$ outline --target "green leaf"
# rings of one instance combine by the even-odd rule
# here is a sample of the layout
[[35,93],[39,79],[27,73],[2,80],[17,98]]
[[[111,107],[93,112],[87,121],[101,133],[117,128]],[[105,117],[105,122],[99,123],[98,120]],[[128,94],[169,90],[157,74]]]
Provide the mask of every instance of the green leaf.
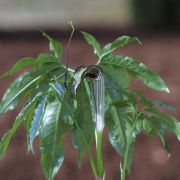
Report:
[[[28,135],[31,127],[31,123],[32,121],[34,116],[34,112],[36,107],[36,103],[35,102],[33,106],[31,106],[31,107],[29,111],[29,112],[24,120],[24,126],[26,131],[27,137]],[[29,102],[36,98],[38,102],[39,98],[40,97],[42,96],[42,92],[38,92],[33,94],[32,93],[31,98],[30,96],[28,102],[29,100]],[[27,141],[29,144],[28,140],[28,136],[27,139]],[[28,150],[29,152],[29,149]]]
[[32,151],[33,152],[34,152],[33,147],[33,142],[38,133],[39,129],[40,122],[43,116],[45,108],[47,96],[41,96],[41,98],[40,98],[38,103],[37,104],[34,114],[33,119],[31,123],[31,127],[29,131],[28,138],[28,147],[29,145],[28,149]]
[[115,106],[117,106],[121,108],[126,107],[128,106],[129,102],[128,100],[118,100],[116,101],[115,99],[113,102],[112,100],[112,105]]
[[60,84],[56,81],[50,84],[58,95],[58,96],[62,102],[62,99],[64,95],[64,90]]
[[74,104],[74,100],[73,102],[74,98],[73,95],[71,91],[67,91],[66,89],[62,103],[61,114],[60,118],[62,123],[63,125],[64,123],[64,129],[63,127],[62,132],[64,132],[64,133],[68,131],[68,130],[72,128],[74,121],[74,115],[75,111]]
[[112,107],[110,112],[107,113],[106,118],[106,124],[109,130],[109,138],[110,142],[115,149],[119,154],[123,156],[125,151],[126,145],[126,141],[125,126],[126,125],[122,124],[124,120],[124,114],[122,109],[121,112],[118,108],[114,107]]
[[21,101],[33,88],[36,83],[40,80],[41,76],[42,75],[38,75],[36,76],[32,73],[31,73],[28,72],[21,75],[15,80],[14,80],[6,91],[3,97],[1,102],[0,103],[0,113],[6,112],[10,110],[13,110]]
[[39,74],[44,75],[45,75],[51,72],[52,73],[57,71],[60,70],[62,74],[62,71],[65,72],[64,66],[63,68],[59,63],[54,62],[52,63],[46,63],[41,65],[40,67],[36,68],[37,75],[39,72]]
[[59,63],[59,60],[55,57],[51,55],[45,53],[41,53],[41,55],[40,53],[36,59],[35,63],[38,65],[42,65],[41,64],[54,62]]
[[179,126],[180,122],[177,121],[175,117],[172,116],[162,112],[155,108],[151,107],[150,108],[146,108],[145,111],[152,114],[156,116],[156,117],[159,121],[161,123],[161,127],[163,127],[163,129],[168,130],[170,132],[175,134],[180,141],[180,129],[179,131],[180,124]]
[[9,87],[6,91],[0,103],[0,113],[6,112],[10,110],[12,110],[21,102],[23,98],[29,94],[38,84],[43,77],[48,73],[52,71],[63,67],[58,63],[52,63],[50,64],[45,64],[40,67],[36,69],[36,71],[27,72],[21,75],[11,83]]
[[106,93],[107,103],[110,104],[110,105],[106,113],[105,112],[106,124],[109,130],[109,138],[110,142],[119,154],[123,156],[125,152],[126,144],[127,146],[126,129],[126,123],[125,118],[126,120],[125,112],[125,108],[121,108],[117,106],[111,106],[112,103],[116,100],[123,100],[123,98],[121,88],[120,88],[115,84],[113,82],[110,77],[105,77],[105,81]]
[[78,91],[77,92],[77,107],[75,111],[74,120],[74,124],[75,122],[74,128],[72,131],[72,137],[74,146],[78,149],[80,153],[80,157],[82,157],[85,152],[89,151],[90,147],[92,144],[94,138],[95,126],[93,122],[92,114],[90,104],[84,83],[85,82],[82,82],[79,87]]
[[55,176],[62,164],[64,159],[63,137],[63,135],[59,129],[63,129],[63,126],[61,126],[61,123],[59,118],[62,105],[60,101],[56,99],[47,104],[43,118],[40,124],[39,134],[40,140],[41,159],[41,163],[45,176],[47,180],[52,180],[54,176]]
[[160,100],[158,99],[148,99],[144,97],[142,92],[137,92],[137,93],[140,97],[140,102],[145,106],[151,106],[149,107],[156,105],[160,106],[161,107],[166,110],[168,110],[173,112],[177,111],[176,110],[173,106],[166,104]]
[[4,135],[0,143],[0,159],[2,158],[6,151],[11,140],[11,139],[18,128],[21,124],[27,117],[29,113],[33,112],[38,96],[36,96],[33,100],[27,103],[27,104],[19,114],[18,116],[17,116],[12,128]]
[[30,57],[26,57],[21,59],[14,65],[13,65],[11,69],[7,71],[3,74],[0,76],[0,79],[6,77],[10,76],[21,69],[28,66],[36,64],[35,63],[35,62],[33,58]]
[[141,44],[137,37],[122,36],[118,38],[111,43],[108,43],[107,46],[106,44],[102,50],[101,57],[101,58],[104,57],[112,52],[118,48],[131,43],[136,42],[140,43]]
[[170,152],[167,140],[164,137],[164,132],[165,128],[164,124],[160,121],[159,122],[159,118],[155,116],[149,116],[151,117],[145,116],[143,122],[143,128],[146,133],[150,135],[154,135],[159,137],[163,145],[163,147],[170,155]]
[[49,41],[49,49],[53,52],[55,57],[60,60],[62,59],[62,53],[63,49],[61,43],[60,43],[49,36],[47,33],[43,32],[42,31],[43,36],[45,36]]
[[65,90],[61,84],[57,81],[55,81],[55,82],[51,84],[51,85],[56,93],[57,93],[58,98],[59,98],[62,103],[61,112],[60,111],[61,116],[60,114],[61,123],[64,123],[64,129],[62,129],[62,132],[66,132],[70,129],[74,122],[74,113],[75,109],[74,104],[74,97],[72,92],[68,90]]
[[157,136],[158,134],[158,137],[160,132],[162,134],[164,131],[164,127],[163,125],[156,116],[149,116],[151,117],[145,116],[143,120],[143,129],[147,134],[151,135],[155,135]]
[[160,77],[160,76],[147,67],[141,62],[139,62],[129,57],[119,56],[110,56],[102,59],[99,65],[101,64],[104,65],[112,65],[116,67],[123,68],[127,69],[128,70],[140,80],[142,80],[144,84],[156,90],[168,92],[169,94],[169,90],[168,88],[164,82]]
[[129,85],[131,81],[131,79],[130,75],[127,71],[127,70],[122,68],[118,68],[109,64],[103,65],[99,64],[103,71],[103,73],[110,77],[114,83],[118,84],[119,86],[123,88],[127,88]]
[[[144,97],[142,94],[138,94],[140,95],[140,103],[145,106],[149,106],[150,107],[154,105],[153,101]],[[142,93],[142,92],[141,91],[141,93]]]
[[74,109],[72,93],[73,92],[65,90],[63,86],[57,81],[55,81],[50,84],[53,89],[51,89],[49,96],[49,102],[47,102],[47,105],[45,109],[44,115],[42,120],[40,120],[40,128],[39,130],[41,155],[41,162],[43,169],[45,175],[47,179],[53,179],[53,178],[56,174],[61,166],[62,163],[64,158],[63,141],[63,137],[65,133],[69,131],[72,127],[73,123]]
[[160,100],[156,99],[158,100],[152,100],[153,103],[158,105],[166,110],[173,111],[171,112],[176,112],[176,110],[173,106],[166,104]]
[[85,71],[86,71],[87,67],[82,67],[84,68],[79,68],[74,74],[74,78],[73,76],[74,81],[73,79],[72,89],[75,95],[77,90],[77,89],[82,81],[83,80],[82,76]]
[[94,54],[96,54],[99,58],[101,55],[101,48],[99,44],[95,38],[95,37],[90,34],[86,32],[81,32],[84,37],[84,38],[87,42],[89,44],[94,48]]
[[39,57],[36,58],[36,62],[33,58],[29,57],[25,57],[19,60],[16,64],[12,66],[12,68],[4,73],[0,76],[0,79],[3,78],[13,75],[15,73],[25,67],[31,66],[35,66],[35,67],[45,63],[56,62],[56,63],[58,62],[59,63],[58,59],[55,57],[45,53],[43,53],[37,56]]
[[176,127],[175,132],[178,139],[180,142],[180,122],[178,122],[180,121],[176,122]]
[[160,122],[163,123],[164,127],[173,132],[175,128],[176,119],[173,117],[167,114],[162,112],[155,108],[151,107],[147,108],[146,107],[145,111],[150,113],[156,116],[157,120],[158,118]]
[[164,137],[163,134],[160,133],[158,134],[160,138],[163,145],[163,147],[168,153],[168,158],[170,156],[170,152],[169,145],[167,141]]

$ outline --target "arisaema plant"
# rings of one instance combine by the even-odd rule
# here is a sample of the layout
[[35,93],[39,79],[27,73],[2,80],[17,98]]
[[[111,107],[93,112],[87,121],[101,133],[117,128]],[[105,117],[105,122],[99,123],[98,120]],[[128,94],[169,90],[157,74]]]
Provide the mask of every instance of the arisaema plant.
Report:
[[[62,63],[63,51],[62,45],[45,33],[43,34],[49,41],[50,54],[46,53],[39,54],[36,58],[28,57],[21,59],[8,71],[3,74],[0,78],[5,78],[12,75],[23,68],[28,67],[28,71],[23,73],[11,83],[4,94],[0,103],[0,113],[2,114],[14,109],[23,101],[25,102],[23,108],[14,121],[12,127],[2,138],[0,145],[0,159],[4,155],[13,136],[22,123],[26,129],[27,137],[28,151],[34,152],[33,145],[35,138],[39,138],[39,146],[41,157],[41,163],[42,169],[47,180],[53,180],[63,163],[64,157],[64,137],[67,133],[71,133],[73,146],[79,151],[79,163],[85,154],[88,156],[95,179],[105,179],[105,175],[102,151],[102,139],[104,127],[107,127],[109,134],[108,138],[112,146],[122,158],[120,165],[121,180],[125,180],[126,175],[130,173],[135,142],[137,137],[142,131],[149,135],[153,135],[159,137],[162,142],[163,147],[169,152],[167,142],[164,135],[166,131],[172,133],[179,139],[180,137],[180,124],[175,118],[161,110],[163,108],[174,112],[174,108],[158,100],[147,99],[140,89],[132,88],[131,83],[135,78],[141,81],[147,86],[155,90],[169,93],[168,88],[161,77],[141,62],[127,56],[117,55],[113,55],[113,51],[130,43],[139,42],[136,37],[122,36],[102,47],[92,35],[82,31],[83,38],[93,47],[94,51],[98,58],[97,63],[90,66],[79,66],[76,70],[71,69]],[[96,143],[96,154],[92,154],[92,147],[94,140]]]

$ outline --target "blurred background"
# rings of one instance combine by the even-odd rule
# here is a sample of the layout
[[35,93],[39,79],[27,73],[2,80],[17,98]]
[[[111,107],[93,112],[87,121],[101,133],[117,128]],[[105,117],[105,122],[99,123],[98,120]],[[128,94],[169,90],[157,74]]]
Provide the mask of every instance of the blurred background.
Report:
[[[72,67],[76,67],[82,64],[93,64],[97,60],[93,53],[92,49],[83,40],[79,32],[80,30],[87,31],[95,35],[102,45],[109,42],[122,35],[129,35],[138,36],[143,45],[133,44],[120,49],[115,53],[131,56],[142,61],[151,68],[161,75],[169,87],[171,94],[158,93],[141,86],[149,98],[158,98],[176,107],[177,111],[174,115],[180,119],[180,103],[179,99],[180,95],[180,70],[180,0],[91,0],[91,1],[77,0],[0,0],[0,74],[7,70],[19,59],[25,56],[30,56],[35,57],[41,52],[48,52],[48,41],[42,37],[39,29],[46,31],[53,37],[61,41],[65,49],[70,32],[67,23],[71,19],[75,25],[76,31],[70,49],[70,63]],[[137,139],[134,155],[132,173],[126,180],[180,180],[180,144],[174,136],[167,134],[167,138],[170,144],[171,158],[167,161],[167,154],[162,148],[161,142],[155,138],[140,134]],[[43,180],[44,177],[40,168],[38,148],[36,152],[37,156],[27,155],[26,135],[22,126],[13,139],[6,155],[0,162],[0,179],[11,180]],[[77,152],[72,149],[71,141],[68,134],[65,141],[65,161],[56,179],[68,180],[72,179],[83,180],[92,180],[93,176],[88,162],[84,157],[82,172],[77,167],[76,162]],[[120,159],[107,140],[107,131],[104,135],[104,150],[103,150],[107,174],[107,180],[115,180],[119,179],[119,163]],[[0,116],[0,135],[1,137],[11,126],[19,110],[15,110]],[[0,96],[2,96],[9,83],[17,76],[1,80]],[[34,142],[37,148],[38,142]]]

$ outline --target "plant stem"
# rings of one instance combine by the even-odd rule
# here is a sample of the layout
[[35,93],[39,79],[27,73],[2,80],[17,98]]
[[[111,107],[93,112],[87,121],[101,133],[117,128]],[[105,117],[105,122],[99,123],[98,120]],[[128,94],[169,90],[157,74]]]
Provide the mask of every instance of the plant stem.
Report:
[[[128,161],[129,149],[132,142],[128,140],[130,139],[128,137],[127,142],[127,147],[125,153],[123,167],[121,176],[121,180],[125,180],[126,176],[126,168]],[[132,135],[131,132],[130,134]]]
[[103,164],[102,149],[102,140],[103,130],[101,131],[97,131],[95,132],[96,140],[96,145],[97,161],[97,172],[100,177],[98,178],[102,177],[103,179],[104,171]]

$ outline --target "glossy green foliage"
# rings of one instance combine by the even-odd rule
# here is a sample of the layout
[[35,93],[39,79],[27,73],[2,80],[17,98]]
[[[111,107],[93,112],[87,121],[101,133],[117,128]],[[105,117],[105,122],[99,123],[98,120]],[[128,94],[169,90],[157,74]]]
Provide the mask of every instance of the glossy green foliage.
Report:
[[86,32],[82,32],[82,34],[87,42],[89,44],[93,47],[94,51],[94,55],[95,54],[100,57],[101,55],[101,49],[100,45],[97,41],[95,37],[90,34]]
[[[96,177],[104,174],[101,146],[102,146],[102,132],[96,132],[94,119],[95,113],[93,94],[91,83],[92,78],[89,74],[88,67],[81,68],[73,74],[74,70],[68,69],[68,80],[71,86],[71,90],[67,90],[64,86],[66,69],[64,64],[61,63],[62,55],[62,45],[47,34],[43,32],[43,34],[49,41],[49,47],[53,54],[42,53],[35,58],[28,57],[21,59],[9,70],[3,74],[0,78],[4,78],[10,76],[25,67],[29,67],[28,72],[24,72],[12,82],[4,94],[0,103],[0,114],[15,109],[22,101],[27,100],[26,104],[15,120],[12,127],[2,138],[0,145],[0,158],[2,158],[7,149],[13,135],[21,124],[25,126],[28,144],[28,150],[34,153],[33,143],[36,138],[39,138],[39,146],[41,157],[41,165],[45,176],[47,180],[52,180],[55,176],[60,168],[64,160],[64,136],[69,132],[72,137],[72,143],[79,153],[78,160],[79,166],[83,156],[87,154],[94,174]],[[161,77],[142,63],[127,56],[113,55],[113,51],[127,44],[140,41],[135,37],[123,36],[106,45],[102,48],[94,36],[85,32],[81,32],[85,39],[93,48],[95,53],[99,59],[96,65],[101,69],[105,82],[105,124],[109,132],[108,137],[110,142],[119,155],[122,156],[121,169],[121,180],[125,180],[127,173],[130,173],[132,163],[134,146],[136,141],[136,138],[143,130],[146,134],[158,136],[162,142],[164,148],[169,152],[168,144],[164,136],[166,131],[173,134],[180,140],[180,123],[173,116],[161,111],[161,107],[166,110],[175,111],[174,107],[166,104],[159,100],[155,100],[147,99],[140,90],[134,90],[131,83],[135,77],[140,80],[147,86],[155,90],[169,92],[168,88]],[[95,162],[92,152],[92,145],[96,139],[96,151],[97,158]]]
[[50,101],[47,105],[42,119],[40,122],[39,132],[40,142],[41,160],[41,164],[45,175],[48,180],[52,179],[57,172],[63,161],[64,157],[63,139],[63,135],[60,130],[59,132],[58,130],[59,128],[63,128],[63,126],[61,127],[60,111],[62,106],[61,102],[57,99],[51,98],[53,99],[48,101]]
[[82,83],[78,88],[77,97],[76,95],[77,106],[74,115],[75,126],[72,130],[72,134],[73,142],[74,146],[79,150],[80,154],[80,158],[81,158],[85,151],[86,153],[87,151],[90,147],[91,146],[94,139],[94,126],[91,109],[90,104],[88,100],[88,95],[86,91],[84,83]]
[[39,129],[39,125],[42,120],[43,116],[45,112],[45,108],[46,102],[47,97],[46,96],[42,96],[39,100],[39,103],[38,101],[37,106],[34,111],[34,115],[32,120],[31,122],[28,138],[29,149],[33,152],[33,142],[35,138],[38,133]]
[[142,62],[139,62],[129,57],[119,56],[108,56],[110,57],[106,57],[101,60],[101,64],[108,65],[110,65],[121,68],[125,68],[126,69],[140,80],[142,80],[144,84],[156,90],[169,92],[169,90],[168,88],[162,79],[154,72],[150,69],[145,66]]
[[63,49],[62,51],[62,45],[57,41],[50,37],[47,33],[43,32],[42,31],[43,36],[45,36],[49,41],[49,48],[53,53],[55,57],[56,58],[60,60],[62,59],[62,53]]

